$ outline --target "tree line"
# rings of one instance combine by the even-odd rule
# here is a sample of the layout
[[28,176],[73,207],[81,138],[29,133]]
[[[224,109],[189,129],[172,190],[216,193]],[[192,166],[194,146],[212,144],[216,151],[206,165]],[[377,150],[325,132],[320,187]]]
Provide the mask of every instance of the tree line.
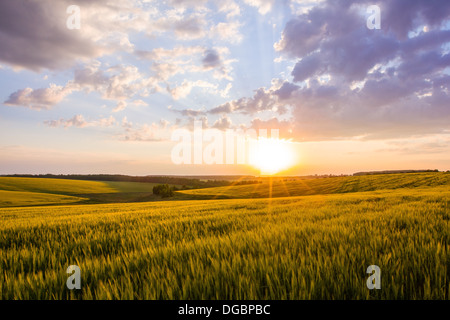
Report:
[[23,177],[42,178],[65,179],[79,180],[100,181],[136,182],[149,183],[154,183],[183,186],[182,189],[218,187],[222,186],[237,185],[241,185],[261,183],[259,180],[246,180],[240,181],[218,180],[214,179],[208,180],[176,176],[133,176],[109,174],[90,174],[86,175],[74,174],[61,175],[49,174],[40,174],[36,175],[26,174],[15,174],[13,175],[2,175],[6,177]]

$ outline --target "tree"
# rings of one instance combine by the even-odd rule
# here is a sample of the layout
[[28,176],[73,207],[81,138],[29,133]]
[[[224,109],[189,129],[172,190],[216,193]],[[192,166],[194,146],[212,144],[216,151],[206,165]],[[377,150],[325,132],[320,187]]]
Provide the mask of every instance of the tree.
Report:
[[167,184],[162,184],[164,185],[158,185],[153,187],[153,194],[158,195],[159,195],[163,198],[168,197],[173,197],[174,195],[174,193],[175,187],[172,187]]

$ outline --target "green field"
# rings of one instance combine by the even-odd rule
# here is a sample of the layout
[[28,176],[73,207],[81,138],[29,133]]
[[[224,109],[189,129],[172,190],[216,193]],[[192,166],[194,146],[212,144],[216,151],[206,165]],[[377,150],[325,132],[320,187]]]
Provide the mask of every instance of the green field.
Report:
[[76,203],[83,204],[137,202],[159,200],[159,197],[153,195],[152,190],[156,183],[123,182],[107,181],[89,181],[62,179],[32,178],[4,177],[0,177],[0,207],[9,206],[23,206],[53,204],[57,205],[65,203]]
[[56,179],[30,178],[0,177],[0,190],[16,191],[45,193],[64,194],[100,193],[110,193],[119,192],[119,190],[109,185],[108,182],[84,181],[78,180]]
[[0,190],[0,207],[10,207],[27,206],[46,205],[50,205],[52,204],[56,205],[74,203],[88,200],[85,198],[45,193],[32,192],[10,191]]
[[[0,299],[450,299],[450,175],[443,173],[426,173],[314,179],[294,181],[280,181],[268,184],[215,188],[179,192],[179,197],[211,200],[176,200],[156,202],[64,205],[0,208]],[[81,268],[82,289],[71,291],[66,288],[66,268],[73,263]],[[381,267],[381,290],[368,290],[366,269],[370,264]],[[2,183],[21,192],[30,192],[22,181]],[[96,194],[112,194],[103,190],[114,186],[89,185],[90,191],[102,190]],[[58,192],[57,186],[47,183],[47,191]],[[89,188],[76,181],[76,188]],[[71,190],[64,180],[64,192]],[[43,191],[38,182],[34,189]],[[226,196],[234,199],[213,199]]]

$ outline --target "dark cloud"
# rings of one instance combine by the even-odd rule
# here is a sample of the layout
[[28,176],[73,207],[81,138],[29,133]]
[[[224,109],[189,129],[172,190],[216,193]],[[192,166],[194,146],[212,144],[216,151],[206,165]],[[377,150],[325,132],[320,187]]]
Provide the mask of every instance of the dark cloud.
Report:
[[[382,17],[382,28],[392,32],[400,39],[407,39],[408,33],[416,28],[421,24],[426,24],[433,28],[441,26],[442,22],[450,17],[450,3],[445,0],[399,0],[393,1],[386,0],[382,1],[378,1],[381,3]],[[370,0],[361,1],[359,2],[366,4],[371,2]]]
[[391,79],[383,79],[378,81],[376,80],[368,80],[365,84],[363,88],[360,92],[360,96],[365,103],[373,107],[378,107],[386,105],[411,94],[411,87],[407,85]]
[[[381,139],[450,132],[450,76],[448,72],[450,65],[450,30],[446,30],[443,26],[450,23],[450,1],[377,1],[381,8],[381,30],[371,30],[367,28],[365,10],[373,2],[362,0],[333,1],[329,0],[288,22],[275,48],[283,54],[297,60],[292,70],[292,81],[279,81],[270,88],[258,88],[252,97],[245,97],[227,102],[212,109],[207,113],[227,115],[239,113],[253,116],[263,111],[273,111],[277,116],[270,120],[253,119],[252,128],[269,127],[287,129],[297,140],[304,141],[332,140],[353,138],[364,139]],[[288,110],[293,118],[281,121],[276,117]]]
[[230,113],[232,113],[233,112],[235,107],[234,108],[235,103],[231,102],[228,102],[224,104],[214,108],[208,111],[211,114]]
[[98,55],[100,51],[89,39],[83,38],[77,30],[69,30],[66,26],[66,20],[68,16],[66,12],[67,4],[63,2],[33,1],[18,0],[14,1],[0,1],[0,41],[2,48],[0,52],[0,60],[9,64],[37,71],[43,68],[56,69],[70,67],[76,59],[92,57]]
[[283,32],[282,39],[276,44],[276,48],[291,57],[296,57],[301,59],[296,65],[292,73],[295,81],[302,81],[312,76],[327,73],[336,74],[351,81],[364,79],[371,68],[380,63],[384,64],[401,55],[406,56],[417,50],[434,50],[450,39],[449,30],[432,30],[428,32],[423,32],[411,39],[405,36],[426,24],[428,29],[441,25],[450,15],[450,4],[445,1],[380,1],[381,10],[382,30],[369,30],[366,26],[365,16],[359,13],[369,5],[371,1],[329,1],[288,22]]
[[250,128],[255,130],[259,133],[259,130],[267,130],[267,137],[270,138],[272,130],[278,130],[278,137],[281,139],[289,139],[293,138],[293,122],[286,120],[280,120],[276,118],[272,118],[268,120],[264,120],[256,118],[251,121]]
[[438,51],[428,51],[424,53],[416,55],[407,60],[404,60],[402,64],[397,69],[399,76],[402,80],[409,79],[415,79],[418,77],[424,78],[428,76],[433,76],[434,72],[439,72],[446,68],[446,67],[450,66],[450,54],[443,54]]
[[285,81],[281,87],[279,89],[275,90],[273,94],[277,96],[278,96],[279,100],[285,100],[290,98],[292,93],[298,89],[300,87],[287,81]]
[[419,52],[426,50],[433,50],[446,43],[450,42],[450,30],[432,30],[428,32],[421,32],[415,37],[401,42],[401,55],[404,57],[410,56]]
[[238,112],[243,114],[247,114],[252,115],[262,111],[269,110],[276,106],[277,101],[273,98],[271,93],[264,88],[260,88],[254,91],[256,92],[252,98],[243,98],[229,102],[214,108],[208,111],[208,113],[213,114],[223,113]]
[[203,67],[206,69],[214,68],[220,66],[221,64],[221,60],[219,54],[214,50],[206,50],[204,56],[202,60]]
[[226,115],[224,115],[216,121],[215,122],[212,127],[213,128],[220,130],[224,130],[232,128],[232,123],[231,119]]
[[289,90],[289,98],[283,102],[292,106],[294,130],[298,139],[324,140],[357,136],[369,139],[431,133],[441,133],[450,128],[449,75],[445,70],[450,66],[450,55],[447,48],[450,43],[450,31],[442,27],[450,22],[450,2],[442,0],[428,1],[391,1],[385,0],[377,2],[381,9],[381,30],[369,30],[366,26],[365,8],[375,3],[367,0],[333,1],[329,0],[288,22],[275,48],[289,57],[298,59],[291,73],[294,82],[301,83],[295,90]]
[[205,112],[200,110],[186,109],[181,110],[169,109],[172,111],[181,114],[182,116],[195,118],[195,117],[207,114]]
[[293,77],[295,82],[301,82],[318,73],[319,69],[322,66],[320,54],[312,54],[305,57],[300,61],[296,64],[292,72]]

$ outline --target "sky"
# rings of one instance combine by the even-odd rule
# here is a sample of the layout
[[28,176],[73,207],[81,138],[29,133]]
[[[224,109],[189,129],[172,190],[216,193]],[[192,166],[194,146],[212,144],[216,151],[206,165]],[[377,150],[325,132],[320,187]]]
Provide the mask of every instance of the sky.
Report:
[[[450,1],[444,0],[148,0],[87,1],[7,0],[0,3],[0,174],[26,173],[39,174],[101,173],[139,175],[191,175],[260,174],[259,170],[247,164],[229,163],[176,164],[173,160],[173,150],[180,142],[174,140],[174,132],[194,133],[195,123],[215,133],[278,130],[280,139],[287,140],[297,156],[294,166],[283,173],[291,175],[327,174],[349,174],[360,171],[408,169],[427,169],[450,170]],[[379,7],[379,16],[373,11],[371,6]]]

